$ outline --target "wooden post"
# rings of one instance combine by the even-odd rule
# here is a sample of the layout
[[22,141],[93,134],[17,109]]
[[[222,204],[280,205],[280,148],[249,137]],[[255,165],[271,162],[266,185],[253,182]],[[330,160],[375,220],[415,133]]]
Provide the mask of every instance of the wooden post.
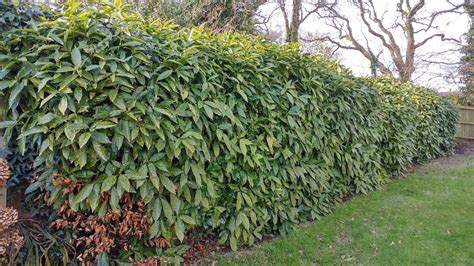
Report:
[[[0,187],[0,207],[6,208],[7,194],[7,192],[6,185],[2,187]],[[3,121],[4,119],[4,113],[3,109],[4,103],[4,99],[5,97],[4,96],[0,98],[0,121]],[[0,149],[3,149],[5,146],[3,135],[3,130],[0,130]]]

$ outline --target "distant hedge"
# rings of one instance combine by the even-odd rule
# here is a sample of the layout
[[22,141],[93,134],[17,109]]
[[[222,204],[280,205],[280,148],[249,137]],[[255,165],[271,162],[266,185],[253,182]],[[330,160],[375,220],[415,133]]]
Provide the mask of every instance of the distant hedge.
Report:
[[421,162],[441,156],[449,155],[452,151],[455,143],[455,137],[458,120],[458,113],[454,105],[445,98],[431,90],[409,83],[401,83],[390,77],[369,78],[367,82],[379,92],[382,102],[382,114],[383,128],[381,148],[382,148],[382,163],[389,173],[397,174],[412,163]]
[[[143,242],[159,237],[170,239],[175,236],[181,240],[190,229],[217,229],[221,240],[235,249],[242,244],[252,244],[266,234],[277,232],[285,235],[297,223],[318,218],[330,212],[347,194],[366,193],[385,183],[391,174],[400,171],[411,163],[447,154],[453,149],[457,113],[453,106],[434,92],[409,84],[401,84],[389,78],[370,80],[356,78],[341,66],[320,56],[301,54],[296,46],[273,44],[262,39],[230,33],[216,34],[199,28],[178,30],[174,24],[145,21],[105,6],[101,11],[69,9],[65,16],[0,33],[0,94],[7,99],[8,120],[0,123],[7,140],[17,141],[20,149],[27,143],[40,143],[35,164],[44,172],[26,192],[47,191],[50,204],[55,208],[66,205],[76,212],[101,218],[110,210],[120,213],[123,196],[129,195],[146,208],[147,234],[133,236]],[[57,176],[67,177],[75,183],[59,182]],[[20,135],[17,139],[10,139],[15,131]]]

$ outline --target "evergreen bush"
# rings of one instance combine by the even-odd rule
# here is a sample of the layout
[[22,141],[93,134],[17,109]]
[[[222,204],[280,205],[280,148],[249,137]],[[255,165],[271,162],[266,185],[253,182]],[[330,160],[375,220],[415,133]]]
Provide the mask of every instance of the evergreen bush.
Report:
[[455,143],[455,137],[458,120],[458,113],[454,105],[445,98],[433,91],[410,83],[401,83],[393,78],[385,76],[367,79],[368,83],[379,92],[382,102],[383,135],[381,144],[382,152],[382,163],[390,174],[397,174],[412,163],[418,163],[441,156],[449,155],[452,151]]
[[234,249],[243,244],[251,245],[265,234],[277,232],[284,235],[296,224],[328,214],[348,194],[369,192],[387,181],[390,173],[397,172],[413,162],[447,154],[452,150],[457,114],[453,106],[434,92],[408,84],[401,84],[389,79],[366,80],[357,78],[338,64],[319,56],[301,54],[295,45],[279,45],[257,38],[231,33],[214,34],[201,28],[181,29],[169,22],[147,21],[104,4],[101,9],[79,11],[74,5],[64,15],[0,33],[0,94],[7,102],[8,120],[0,123],[5,130],[5,138],[24,150],[31,143],[38,143],[35,164],[43,174],[27,190],[27,194],[47,190],[49,204],[56,209],[66,206],[75,212],[104,218],[110,211],[125,215],[120,204],[132,200],[146,210],[147,233],[133,235],[135,240],[144,244],[149,239],[177,237],[181,241],[192,228],[218,231],[221,243],[227,243]]

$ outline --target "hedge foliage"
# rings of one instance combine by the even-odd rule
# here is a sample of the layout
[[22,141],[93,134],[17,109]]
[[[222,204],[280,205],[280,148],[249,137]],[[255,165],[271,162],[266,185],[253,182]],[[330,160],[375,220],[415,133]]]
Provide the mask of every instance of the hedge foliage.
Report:
[[44,7],[36,5],[32,5],[22,2],[18,3],[18,5],[14,5],[8,1],[2,1],[0,4],[0,30],[5,31],[9,30],[13,28],[20,28],[26,26],[28,22],[33,20],[48,19],[52,19],[54,14],[48,10]]
[[[376,189],[394,173],[414,162],[448,154],[453,146],[457,113],[453,106],[434,92],[409,84],[400,84],[389,78],[370,80],[359,79],[337,64],[322,57],[300,53],[295,45],[277,45],[258,38],[229,33],[217,34],[199,28],[179,29],[172,23],[146,21],[104,5],[100,11],[69,9],[64,16],[0,33],[0,93],[7,103],[9,119],[0,123],[7,140],[16,141],[21,150],[31,143],[39,143],[36,164],[44,173],[27,189],[28,194],[43,188],[49,191],[51,205],[58,209],[65,201],[74,211],[104,215],[110,209],[119,212],[123,193],[132,193],[134,200],[144,200],[148,214],[149,231],[144,239],[159,237],[182,239],[191,228],[216,229],[222,241],[236,249],[239,244],[252,244],[264,234],[276,232],[286,234],[296,223],[318,218],[330,212],[349,193],[364,193]],[[80,192],[63,193],[63,187],[53,185],[57,172],[81,184]]]
[[445,98],[431,90],[409,83],[401,83],[390,77],[369,78],[367,82],[379,92],[382,102],[383,139],[381,144],[382,152],[382,163],[390,174],[397,174],[412,163],[421,162],[438,157],[449,155],[454,148],[456,131],[458,120],[458,113],[454,105]]

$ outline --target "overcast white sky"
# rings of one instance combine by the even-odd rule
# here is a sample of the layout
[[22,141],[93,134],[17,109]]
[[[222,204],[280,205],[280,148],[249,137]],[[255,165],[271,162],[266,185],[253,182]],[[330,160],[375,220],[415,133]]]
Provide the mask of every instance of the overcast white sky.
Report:
[[[470,19],[468,15],[451,14],[438,18],[436,26],[439,26],[441,32],[445,33],[447,37],[460,39],[468,30]],[[457,86],[438,77],[438,73],[444,70],[437,66],[433,67],[421,69],[415,73],[416,82],[422,85],[441,91],[457,90]],[[369,61],[356,51],[341,50],[341,63],[349,68],[357,75],[370,75]],[[325,33],[330,31],[314,14],[302,24],[300,34],[315,32],[320,34]],[[395,14],[397,1],[391,0],[374,0],[377,9],[380,14],[387,10],[386,21],[388,26],[395,18],[394,15],[390,16],[390,14]],[[420,51],[426,53],[447,50],[453,46],[436,38],[431,41]],[[427,0],[427,12],[446,9],[451,6],[445,0]],[[342,9],[351,20],[351,26],[355,29],[361,29],[361,22],[359,18],[351,7],[347,6]],[[270,28],[284,30],[284,22],[281,13],[277,12],[270,21]],[[261,7],[262,13],[268,14],[277,7],[275,3],[268,3]],[[380,46],[375,39],[369,39],[370,43],[372,49],[376,49]],[[462,55],[458,54],[451,54],[447,60],[454,62]],[[400,43],[404,43],[403,33],[399,32],[396,36],[401,40]],[[418,41],[423,39],[426,36],[417,35]],[[464,0],[452,0],[456,2],[460,3]],[[382,55],[388,58],[388,55]]]

